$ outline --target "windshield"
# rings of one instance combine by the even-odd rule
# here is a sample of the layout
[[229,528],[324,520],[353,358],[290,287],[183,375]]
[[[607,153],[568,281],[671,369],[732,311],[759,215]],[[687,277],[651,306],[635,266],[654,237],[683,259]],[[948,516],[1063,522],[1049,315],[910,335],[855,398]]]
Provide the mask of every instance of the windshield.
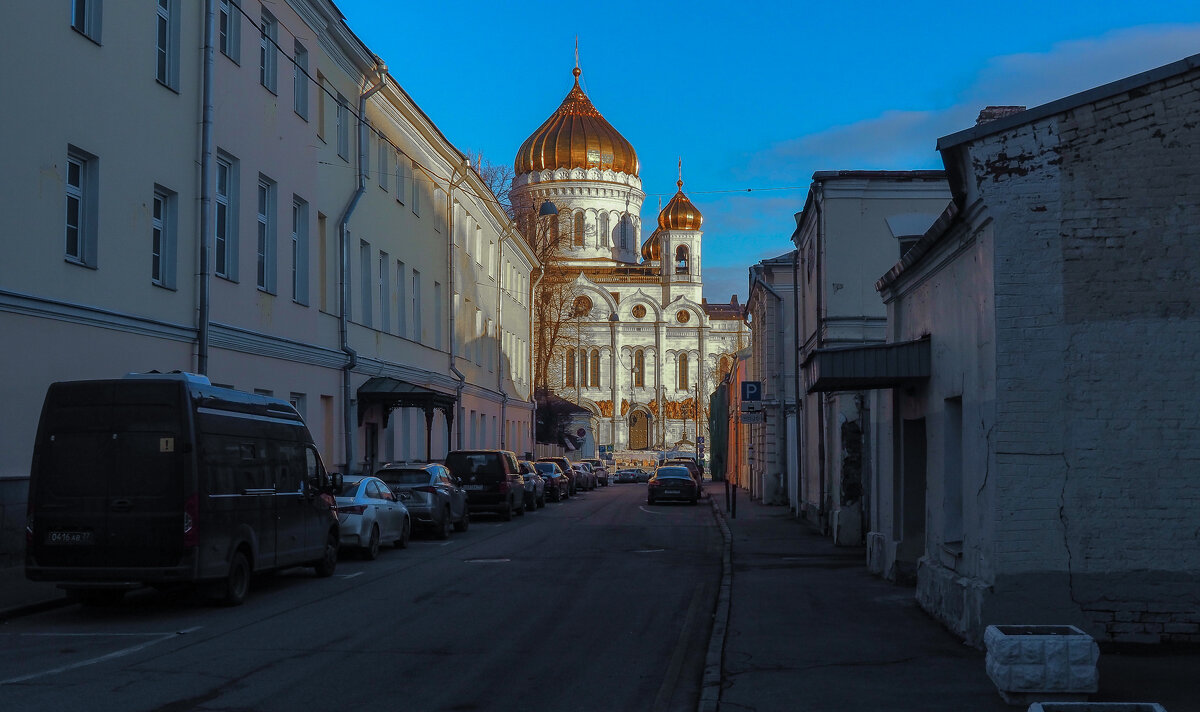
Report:
[[683,467],[661,467],[656,472],[655,477],[658,479],[676,478],[683,479],[691,479],[690,471]]
[[552,463],[536,463],[535,466],[539,474],[546,475],[554,475],[557,466]]
[[404,470],[381,470],[375,475],[391,485],[416,485],[429,483],[430,477],[430,472],[422,469],[408,469]]

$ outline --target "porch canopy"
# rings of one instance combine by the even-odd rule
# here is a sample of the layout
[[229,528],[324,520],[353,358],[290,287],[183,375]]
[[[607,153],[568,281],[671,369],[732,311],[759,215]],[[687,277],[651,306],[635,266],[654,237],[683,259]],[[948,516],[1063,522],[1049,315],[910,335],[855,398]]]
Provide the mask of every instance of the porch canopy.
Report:
[[808,393],[890,388],[917,383],[930,377],[930,338],[926,336],[916,340],[842,348],[818,349],[811,353],[803,364]]
[[447,431],[447,443],[449,443],[453,424],[456,402],[455,396],[426,388],[390,377],[372,377],[358,388],[358,423],[362,425],[364,414],[368,408],[377,404],[383,406],[385,428],[391,411],[397,408],[419,408],[424,412],[426,424],[426,461],[431,461],[431,430],[435,410],[442,410],[445,416]]

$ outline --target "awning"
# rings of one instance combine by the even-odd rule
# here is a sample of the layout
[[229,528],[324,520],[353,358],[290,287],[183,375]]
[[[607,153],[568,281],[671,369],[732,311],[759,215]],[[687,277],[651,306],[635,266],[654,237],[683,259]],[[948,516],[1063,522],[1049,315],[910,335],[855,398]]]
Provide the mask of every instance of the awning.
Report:
[[890,388],[915,383],[930,377],[930,337],[926,337],[911,341],[844,348],[819,349],[810,354],[803,364],[807,393]]
[[380,404],[384,406],[385,418],[385,426],[388,412],[396,408],[419,408],[426,412],[428,418],[432,418],[432,410],[439,409],[446,413],[448,420],[452,420],[456,400],[454,395],[436,391],[390,377],[372,377],[357,389],[359,424],[369,406]]

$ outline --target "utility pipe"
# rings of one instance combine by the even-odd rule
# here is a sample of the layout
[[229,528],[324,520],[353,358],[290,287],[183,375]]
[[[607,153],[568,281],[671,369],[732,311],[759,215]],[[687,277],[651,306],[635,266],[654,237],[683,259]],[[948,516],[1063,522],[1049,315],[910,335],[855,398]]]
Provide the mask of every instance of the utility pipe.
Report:
[[211,279],[209,241],[212,232],[211,221],[213,182],[213,136],[214,114],[213,85],[216,12],[215,0],[206,0],[205,6],[202,91],[201,150],[200,162],[201,176],[199,235],[200,252],[199,259],[200,264],[198,306],[198,335],[196,369],[199,375],[208,375],[208,362],[210,312],[210,283]]
[[799,298],[800,290],[799,273],[800,251],[798,245],[792,254],[793,282],[793,313],[794,331],[797,341],[793,351],[794,371],[794,394],[796,410],[797,475],[798,507],[800,511],[796,514],[802,514],[804,502],[804,470],[803,465],[806,454],[805,445],[805,431],[803,415],[803,406],[804,402],[802,397],[800,356],[801,350],[800,337],[803,333],[800,327],[800,310]]
[[[823,207],[823,184],[818,183],[817,194],[814,204],[817,210],[817,241],[815,253],[815,265],[817,277],[816,288],[816,334],[815,348],[819,350],[824,344],[823,332],[826,326],[827,306],[823,301],[825,269],[824,262],[825,240],[826,236],[825,213]],[[824,534],[825,518],[828,514],[826,503],[826,458],[825,428],[826,406],[824,393],[817,393],[817,403],[819,496],[818,523]]]
[[387,68],[380,58],[375,57],[376,82],[359,96],[358,107],[358,140],[357,187],[341,216],[338,224],[340,253],[339,278],[341,282],[339,328],[340,347],[347,359],[342,369],[342,394],[344,441],[347,474],[355,462],[355,449],[356,431],[351,382],[352,371],[358,364],[358,353],[350,346],[348,329],[350,299],[349,264],[349,246],[348,223],[365,190],[366,176],[365,168],[367,149],[367,139],[365,113],[367,99],[383,87]]
[[[455,262],[453,227],[453,189],[467,178],[466,171],[470,169],[469,159],[464,156],[454,170],[448,182],[446,215],[448,256],[447,263],[447,271],[448,293],[453,301]],[[449,369],[458,381],[456,388],[456,412],[455,448],[461,450],[463,446],[463,413],[462,398],[466,377],[456,366],[457,349],[456,316],[454,304],[452,302],[449,310]]]

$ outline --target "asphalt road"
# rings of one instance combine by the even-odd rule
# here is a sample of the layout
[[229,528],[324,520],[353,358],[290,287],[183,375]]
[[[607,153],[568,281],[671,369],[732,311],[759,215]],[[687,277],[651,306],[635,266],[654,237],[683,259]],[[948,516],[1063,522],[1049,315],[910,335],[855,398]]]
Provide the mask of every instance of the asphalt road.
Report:
[[645,507],[643,484],[623,484],[598,489],[507,522],[479,516],[468,531],[443,542],[418,537],[407,550],[385,550],[374,563],[343,556],[332,579],[316,579],[309,570],[296,569],[257,579],[244,606],[217,608],[193,596],[138,591],[113,608],[68,607],[11,621],[0,627],[0,707],[6,710],[521,710],[646,710],[652,712],[695,710],[720,574],[721,537],[708,506],[668,505]]

